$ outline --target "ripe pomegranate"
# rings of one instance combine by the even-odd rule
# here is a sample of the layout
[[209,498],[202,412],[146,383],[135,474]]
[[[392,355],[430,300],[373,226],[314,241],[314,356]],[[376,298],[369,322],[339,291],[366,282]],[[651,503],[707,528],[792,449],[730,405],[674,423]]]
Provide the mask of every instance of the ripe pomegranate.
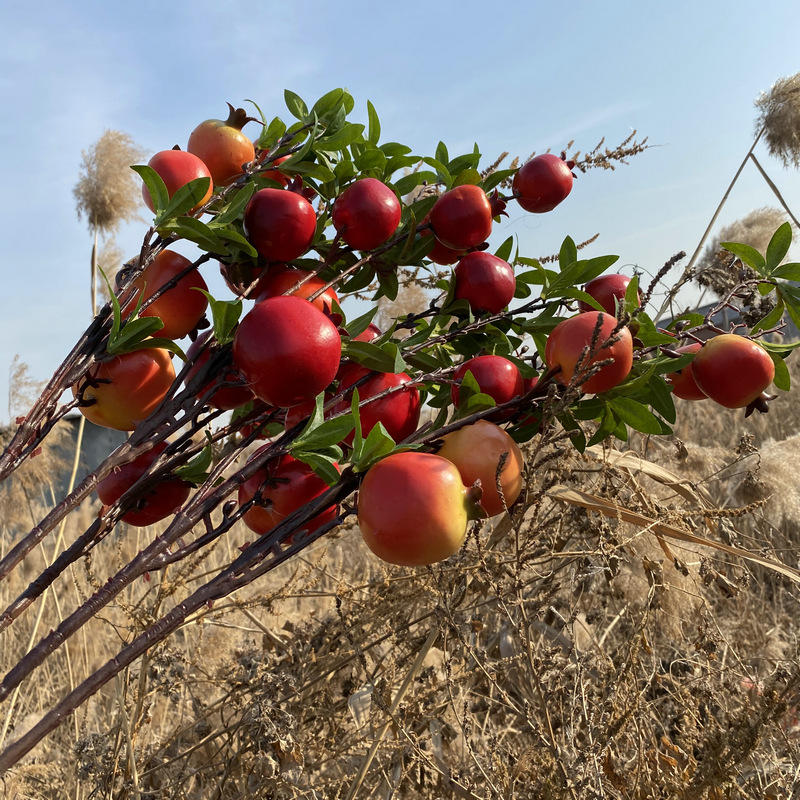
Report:
[[532,213],[544,213],[552,210],[564,200],[571,193],[574,177],[570,168],[574,165],[553,154],[547,153],[534,157],[520,168],[515,175],[512,184],[512,191],[520,206],[525,210]]
[[262,257],[269,261],[290,261],[303,255],[312,244],[316,230],[316,215],[311,204],[298,193],[288,190],[273,188],[265,188],[256,192],[248,203],[244,215],[244,226],[247,237]]
[[400,452],[391,454],[375,464],[367,471],[358,495],[358,524],[365,543],[374,554],[390,563],[405,566],[427,565],[446,559],[458,551],[465,538],[468,521],[483,515],[477,501],[481,491],[465,487],[456,465],[441,456],[419,452]]
[[101,426],[119,430],[132,430],[152,413],[168,393],[175,378],[175,373],[169,352],[163,349],[149,348],[116,356],[92,366],[87,374],[72,387],[73,397],[81,394],[84,400],[95,401],[90,405],[80,407],[80,411],[89,421]]
[[[188,213],[194,213],[211,198],[213,191],[213,182],[210,171],[204,162],[194,154],[179,150],[167,150],[156,153],[147,164],[158,174],[165,183],[170,199],[176,191],[194,179],[205,177],[209,179],[208,189],[203,198]],[[144,202],[151,211],[156,211],[147,186],[142,184],[142,194]]]
[[[257,301],[271,297],[282,296],[300,281],[309,276],[306,271],[288,267],[284,264],[273,264],[259,280],[251,294]],[[297,289],[290,295],[306,299],[326,285],[326,281],[317,276],[309,278]],[[339,299],[335,290],[331,286],[311,302],[327,315],[332,312],[334,300],[337,304]]]
[[493,221],[491,204],[485,192],[479,186],[466,184],[458,186],[443,194],[437,199],[430,213],[430,220],[433,232],[437,239],[448,248],[464,251],[483,243],[490,236]]
[[[243,514],[243,520],[250,529],[262,536],[281,523],[285,518],[323,493],[329,488],[323,479],[316,475],[311,467],[287,454],[269,461],[239,488],[238,499],[240,506],[250,501],[260,492],[260,499]],[[302,528],[312,531],[336,518],[337,508],[334,504],[313,518]],[[272,445],[268,444],[258,450],[251,456],[250,461]]]
[[739,408],[748,406],[764,392],[774,379],[775,371],[774,363],[766,350],[752,340],[733,334],[721,334],[709,340],[701,347],[692,363],[692,373],[698,388],[714,401],[727,408]]
[[[438,454],[455,464],[465,485],[470,486],[480,479],[482,492],[480,503],[490,517],[504,511],[503,499],[508,508],[515,502],[521,492],[523,484],[522,472],[524,461],[520,448],[507,432],[495,424],[486,420],[480,420],[445,436]],[[502,458],[506,459],[498,477],[498,468]],[[498,478],[503,498],[497,489]]]
[[[522,394],[524,389],[522,376],[517,366],[507,359],[496,355],[484,355],[475,357],[464,362],[455,370],[453,377],[456,382],[451,387],[451,398],[454,405],[458,407],[460,395],[459,384],[468,371],[471,372],[482,393],[490,395],[498,406]],[[510,418],[515,411],[496,412],[491,418],[499,421]]]
[[[560,367],[559,382],[567,384],[571,381],[585,348],[590,348],[599,317],[600,328],[596,343],[597,348],[607,340],[618,323],[616,318],[603,312],[594,311],[579,314],[558,324],[548,338],[545,349],[545,359],[549,369]],[[618,341],[593,353],[581,366],[582,375],[592,364],[612,358],[612,363],[602,366],[599,371],[581,385],[581,391],[588,393],[599,393],[608,391],[624,381],[631,371],[633,360],[633,344],[630,331],[625,326],[616,334]]]
[[[183,338],[196,328],[204,314],[208,305],[208,300],[201,290],[207,291],[207,285],[199,271],[195,268],[178,281],[176,285],[165,292],[152,303],[140,312],[142,317],[159,317],[165,325],[156,333],[157,336],[172,339]],[[191,266],[191,260],[171,250],[162,250],[133,283],[136,291],[129,303],[123,308],[123,314],[132,312],[141,295],[142,302],[148,300],[170,280]]]
[[188,141],[187,150],[204,161],[210,171],[214,185],[223,186],[230,184],[243,174],[243,167],[255,159],[255,150],[253,142],[241,131],[245,124],[252,119],[243,108],[236,109],[228,102],[230,113],[226,120],[209,119],[199,124],[191,134]]
[[266,299],[256,303],[239,324],[233,342],[233,363],[245,379],[254,394],[268,404],[278,407],[291,407],[313,398],[330,384],[337,372],[341,355],[341,339],[337,328],[325,314],[304,299],[290,295]]
[[494,314],[503,310],[513,299],[516,287],[514,272],[509,263],[487,252],[475,251],[462,257],[454,271],[455,279],[455,299],[466,299],[474,313],[487,312]]
[[393,190],[377,179],[367,177],[359,180],[347,187],[336,199],[333,206],[331,217],[335,229],[347,245],[357,250],[367,251],[372,250],[387,242],[397,229],[401,218],[401,205]]
[[[360,402],[375,397],[388,389],[408,384],[407,388],[390,394],[360,407],[359,414],[363,437],[367,435],[378,422],[382,423],[391,437],[397,442],[404,440],[417,429],[420,415],[420,395],[410,376],[405,373],[374,373],[362,384],[358,386]],[[340,413],[350,407],[353,392],[352,387],[362,378],[371,374],[370,370],[360,365],[351,363],[344,366],[340,373],[341,383],[339,388],[345,390],[344,398],[334,406],[333,413]],[[344,439],[348,446],[352,444],[354,436],[352,432]]]
[[[605,312],[613,316],[616,316],[616,304],[623,301],[631,278],[621,274],[615,273],[600,276],[588,282],[583,289],[601,305]],[[584,301],[579,301],[579,310],[587,312],[597,310]],[[639,304],[641,301],[641,294],[637,293]]]
[[[175,513],[183,504],[189,496],[191,489],[190,485],[184,481],[174,477],[168,477],[155,483],[121,518],[125,522],[130,525],[140,527],[154,524]],[[96,489],[98,497],[105,506],[111,506],[144,475],[167,446],[166,442],[162,441],[129,463],[118,468],[98,482]]]

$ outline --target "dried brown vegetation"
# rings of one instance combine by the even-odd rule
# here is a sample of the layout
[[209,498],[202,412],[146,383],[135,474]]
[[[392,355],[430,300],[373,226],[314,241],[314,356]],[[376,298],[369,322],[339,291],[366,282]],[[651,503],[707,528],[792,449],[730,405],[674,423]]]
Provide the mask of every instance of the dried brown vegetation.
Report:
[[[383,567],[364,551],[357,532],[349,528],[331,536],[246,591],[205,610],[84,707],[5,778],[6,797],[237,798],[243,795],[282,798],[740,798],[789,796],[800,760],[800,659],[796,642],[798,586],[770,569],[674,537],[681,533],[747,549],[794,566],[800,537],[800,499],[790,487],[800,449],[800,416],[786,399],[769,415],[748,419],[705,403],[682,403],[675,440],[633,439],[624,461],[600,447],[581,457],[556,436],[534,441],[528,451],[528,489],[509,519],[476,525],[462,553],[436,568],[415,570]],[[235,527],[210,555],[137,583],[48,661],[48,666],[1,711],[14,738],[80,678],[156,618],[251,535]],[[104,543],[49,592],[40,605],[40,626],[53,626],[76,597],[85,597],[157,532],[129,528]],[[28,645],[29,630],[14,625],[2,635],[2,663],[13,664]],[[586,511],[573,501],[576,493],[608,503],[605,515]],[[24,587],[17,575],[0,587],[4,603]],[[626,522],[630,515],[652,526]]]
[[770,154],[780,159],[785,166],[800,167],[800,73],[782,78],[775,82],[768,92],[763,92],[755,101],[755,105],[760,115],[756,121],[756,131],[764,129],[764,136]]

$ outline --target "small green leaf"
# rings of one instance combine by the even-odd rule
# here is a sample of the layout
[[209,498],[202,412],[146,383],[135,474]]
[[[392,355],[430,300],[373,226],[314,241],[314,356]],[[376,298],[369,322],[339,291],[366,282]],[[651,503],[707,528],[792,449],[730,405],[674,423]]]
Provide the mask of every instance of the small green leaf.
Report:
[[128,320],[121,328],[116,337],[109,339],[107,347],[108,352],[113,355],[129,352],[130,347],[139,343],[164,327],[163,321],[157,317],[144,317]]
[[441,140],[437,146],[435,153],[435,157],[441,164],[446,164],[450,161],[449,157],[448,150],[445,144]]
[[170,219],[180,216],[191,211],[203,201],[211,185],[211,179],[207,177],[200,177],[192,180],[178,189],[172,196],[163,212],[156,217],[155,224],[157,228]]
[[463,185],[478,185],[481,180],[481,175],[476,169],[468,168],[460,171],[455,177],[452,184],[453,187]]
[[793,281],[800,281],[800,263],[793,262],[779,266],[774,270],[772,272],[770,277],[774,279],[781,279]]
[[434,168],[437,173],[437,178],[439,182],[443,183],[446,189],[450,189],[452,182],[452,178],[450,173],[443,163],[434,158],[427,157],[423,158],[423,162]]
[[766,268],[767,272],[772,273],[786,256],[792,243],[792,231],[791,224],[787,221],[780,226],[772,237],[768,245],[766,255]]
[[169,202],[169,194],[166,186],[162,178],[153,168],[148,165],[134,165],[130,168],[139,174],[143,181],[150,195],[151,201],[155,209],[155,214],[160,215],[166,207]]
[[209,228],[215,233],[218,238],[231,243],[234,247],[230,249],[231,254],[235,257],[240,251],[254,258],[258,258],[258,252],[244,236],[232,228],[228,227],[217,228],[214,223],[210,223]]
[[576,262],[578,253],[575,243],[571,237],[567,236],[563,242],[559,254],[559,269],[563,272],[565,268]]
[[221,212],[214,217],[213,226],[221,226],[226,225],[241,217],[256,188],[255,183],[251,181],[234,194],[230,200],[223,208]]
[[336,464],[341,457],[341,450],[339,450],[339,456],[336,456],[334,451],[330,453],[321,451],[301,450],[293,450],[292,453],[294,457],[310,466],[316,474],[321,478],[330,486],[334,486],[339,480],[341,476]]
[[342,342],[342,356],[355,362],[373,371],[380,372],[398,374],[407,369],[402,357],[401,351],[396,343],[388,341],[378,345],[371,343],[352,340]]
[[378,307],[375,306],[363,315],[353,320],[346,323],[346,329],[351,339],[354,339],[368,328],[378,311]]
[[199,291],[207,297],[211,311],[214,336],[219,344],[223,345],[233,340],[233,331],[242,313],[242,299],[227,301],[216,300],[208,291],[195,287]]
[[775,373],[773,383],[776,388],[783,391],[790,391],[791,385],[791,379],[789,370],[783,358],[772,352],[768,352],[773,361],[775,369]]
[[185,464],[175,469],[173,473],[176,477],[189,483],[196,487],[200,485],[207,479],[209,469],[212,463],[213,451],[211,443],[208,443],[202,451]]
[[257,144],[259,149],[268,151],[277,145],[286,132],[287,127],[281,118],[276,116],[272,120],[262,131],[259,137]]
[[174,233],[183,238],[196,244],[205,251],[225,256],[229,255],[228,250],[223,240],[209,226],[198,219],[188,216],[182,216],[170,220],[157,228],[160,235],[166,236]]
[[378,115],[372,103],[367,99],[368,119],[369,126],[368,133],[368,140],[374,144],[378,143],[380,136],[381,128]]
[[329,152],[333,152],[340,151],[363,139],[364,124],[345,123],[336,133],[328,136],[322,137],[315,142],[314,149]]
[[392,452],[396,447],[396,443],[386,430],[382,423],[378,422],[371,430],[364,441],[357,460],[352,460],[354,472],[364,472],[377,461]]
[[495,252],[496,257],[508,262],[513,250],[514,240],[514,236],[509,236],[500,246]]
[[294,117],[302,122],[304,122],[309,113],[305,102],[295,93],[287,89],[284,92],[284,97],[287,108]]
[[657,418],[645,405],[628,397],[616,397],[609,404],[619,419],[634,429],[643,433],[654,434],[660,434],[664,431],[662,424]]
[[742,262],[750,266],[760,274],[765,277],[767,276],[766,262],[763,256],[754,248],[746,244],[727,242],[721,242],[720,246],[740,258]]

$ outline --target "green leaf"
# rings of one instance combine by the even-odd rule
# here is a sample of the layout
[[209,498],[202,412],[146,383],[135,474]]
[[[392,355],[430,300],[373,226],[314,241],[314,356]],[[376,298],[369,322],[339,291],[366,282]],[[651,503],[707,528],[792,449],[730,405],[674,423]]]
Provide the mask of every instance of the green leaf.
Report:
[[130,168],[139,174],[143,181],[150,195],[151,201],[155,209],[155,215],[161,215],[169,202],[169,194],[166,186],[160,175],[151,167],[147,165],[134,165]]
[[345,326],[349,336],[353,339],[365,331],[370,325],[378,310],[378,306],[373,306],[373,308],[363,315],[351,321],[347,322]]
[[770,277],[774,279],[783,279],[793,281],[800,281],[800,263],[793,262],[779,266],[774,270],[772,272]]
[[428,171],[416,171],[393,182],[395,190],[401,197],[407,195],[420,185],[426,182],[430,184],[438,182],[438,174]]
[[241,217],[248,203],[256,189],[255,183],[248,182],[232,196],[230,200],[223,208],[220,213],[215,216],[213,220],[213,226],[219,226],[226,225]]
[[159,317],[144,317],[128,320],[121,328],[116,337],[109,339],[107,347],[108,352],[113,355],[129,352],[130,347],[139,343],[165,326],[163,322]]
[[663,434],[663,426],[656,416],[643,404],[628,397],[617,397],[610,401],[609,404],[618,418],[628,425],[638,431],[649,434]]
[[515,169],[509,169],[507,170],[498,170],[492,173],[480,184],[484,191],[488,194],[501,183],[508,178],[513,176],[518,171]]
[[785,310],[785,305],[782,298],[779,297],[779,301],[773,309],[753,326],[750,333],[754,334],[759,331],[771,329],[779,323],[783,317]]
[[212,463],[213,451],[210,441],[202,451],[185,464],[175,469],[173,473],[176,477],[189,483],[196,487],[200,485],[207,479],[209,469]]
[[766,269],[770,274],[776,269],[782,260],[786,257],[792,242],[792,233],[791,224],[787,221],[778,228],[768,244],[766,255]]
[[511,254],[513,250],[514,238],[513,236],[509,236],[495,252],[495,256],[507,262],[509,261]]
[[436,159],[428,157],[423,157],[423,162],[434,168],[437,174],[437,181],[443,183],[446,189],[450,189],[452,182],[452,178],[450,173],[443,163],[442,163]]
[[766,262],[763,256],[754,248],[746,244],[727,242],[721,242],[719,245],[740,258],[742,262],[750,266],[762,276],[767,276]]
[[284,92],[284,97],[286,105],[290,113],[296,118],[302,122],[304,122],[309,113],[305,102],[295,93],[287,89]]
[[201,292],[207,297],[211,311],[214,336],[219,344],[223,345],[233,340],[233,331],[242,313],[242,299],[227,301],[216,300],[208,291],[195,287],[197,291]]
[[446,164],[450,161],[449,157],[448,150],[445,144],[441,140],[437,146],[435,153],[435,157],[441,164]]
[[[366,172],[373,170],[383,173],[387,160],[384,152],[370,143],[367,146],[360,149],[358,155],[354,154],[354,161],[359,172]],[[356,143],[351,146],[351,151],[355,147]]]
[[259,137],[257,144],[259,149],[268,151],[277,145],[286,132],[287,127],[281,118],[276,116],[272,120],[262,131]]
[[336,116],[339,110],[343,105],[343,99],[345,92],[342,88],[337,88],[328,92],[317,100],[312,107],[312,112],[315,113],[320,122],[325,125]]
[[367,99],[368,118],[369,126],[367,139],[374,144],[378,143],[380,136],[381,128],[378,115],[372,103]]
[[224,242],[208,225],[193,217],[183,216],[172,219],[157,228],[160,235],[166,236],[174,233],[180,237],[193,242],[205,251],[221,255],[228,255],[228,250]]
[[456,416],[458,418],[462,418],[483,410],[494,407],[496,404],[492,397],[482,392],[479,385],[470,370],[467,371],[461,380],[458,391],[458,406]]
[[399,291],[399,282],[397,273],[395,269],[378,270],[376,274],[380,288],[377,293],[373,296],[373,302],[384,296],[391,301],[395,300]]
[[371,342],[362,342],[351,339],[342,342],[342,357],[349,359],[373,371],[397,374],[404,372],[407,367],[402,357],[400,349],[396,343],[389,341],[377,345]]
[[324,451],[298,450],[293,450],[292,453],[294,457],[310,466],[317,475],[321,478],[330,486],[334,486],[339,480],[341,476],[336,464],[341,457],[341,450],[337,449],[340,455],[336,456],[335,451],[329,453]]
[[345,123],[340,130],[329,136],[323,137],[317,140],[314,145],[314,149],[329,152],[341,151],[350,146],[354,143],[362,141],[363,137],[364,125],[352,123]]
[[313,123],[311,132],[304,142],[301,148],[290,156],[286,161],[281,163],[281,169],[290,168],[302,161],[310,151],[315,141],[318,128],[318,122],[313,114]]
[[178,189],[170,199],[162,214],[156,217],[155,225],[158,227],[168,220],[182,215],[189,212],[201,203],[206,195],[211,184],[211,179],[207,177],[200,177],[192,180]]
[[[412,153],[412,148],[397,142],[388,142],[380,145],[380,148],[385,154],[389,158],[401,156],[406,156]],[[418,158],[414,158],[416,164],[419,160]]]
[[605,404],[599,426],[587,444],[591,447],[603,441],[613,434],[618,429],[620,420],[613,412],[609,405]]
[[455,177],[452,184],[453,187],[463,185],[478,185],[481,180],[481,175],[476,169],[468,168],[460,171]]
[[563,241],[559,254],[559,269],[563,272],[565,268],[571,265],[577,261],[578,253],[577,248],[572,238],[568,236]]
[[773,361],[775,368],[775,375],[773,381],[774,386],[780,390],[785,391],[790,391],[791,385],[791,379],[789,370],[783,358],[772,352],[768,352]]
[[791,319],[798,328],[800,328],[800,288],[787,284],[780,284],[777,288],[778,294],[783,300],[787,311]]
[[357,473],[366,471],[373,464],[393,451],[396,447],[396,443],[386,430],[382,423],[378,422],[370,431],[360,450],[357,460],[354,452],[353,469]]
[[235,246],[231,252],[235,255],[239,250],[254,258],[258,258],[258,252],[244,236],[234,229],[227,227],[218,228],[213,222],[209,224],[209,228],[221,239],[231,243]]

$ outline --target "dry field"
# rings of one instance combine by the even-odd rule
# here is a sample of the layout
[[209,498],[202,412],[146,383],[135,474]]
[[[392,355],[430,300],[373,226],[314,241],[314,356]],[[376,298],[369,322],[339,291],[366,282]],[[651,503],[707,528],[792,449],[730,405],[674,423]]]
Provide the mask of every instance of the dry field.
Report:
[[[504,798],[516,800],[790,798],[800,785],[800,655],[797,642],[800,586],[767,566],[712,547],[721,542],[797,568],[800,535],[800,416],[795,399],[783,396],[769,415],[748,419],[705,403],[681,404],[677,434],[669,440],[636,438],[621,454],[597,448],[581,457],[554,435],[536,439],[527,450],[528,489],[507,519],[475,525],[461,554],[431,569],[385,568],[366,552],[355,529],[342,529],[244,592],[210,607],[81,708],[0,783],[3,798],[343,798]],[[232,557],[249,533],[237,527],[210,552],[136,584],[51,657],[0,709],[0,736],[13,741],[76,684]],[[156,530],[126,528],[102,544],[0,636],[0,664],[6,671],[38,639],[155,535]],[[4,548],[53,499],[48,477],[62,467],[46,449],[0,497]],[[33,557],[0,587],[4,608],[58,551],[62,542],[46,540]],[[97,510],[90,505],[61,534],[68,543]]]

